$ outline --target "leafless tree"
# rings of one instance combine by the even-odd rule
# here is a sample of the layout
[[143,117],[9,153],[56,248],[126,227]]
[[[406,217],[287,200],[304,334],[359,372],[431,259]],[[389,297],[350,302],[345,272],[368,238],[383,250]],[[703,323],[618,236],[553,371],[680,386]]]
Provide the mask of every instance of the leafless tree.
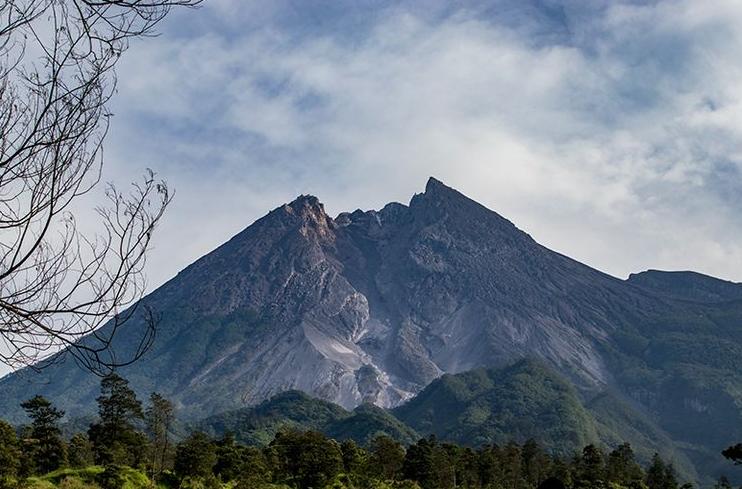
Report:
[[[107,204],[96,209],[101,228],[96,232],[82,231],[75,218],[81,197],[97,186],[101,180],[102,146],[112,116],[106,108],[116,89],[115,65],[133,38],[152,36],[156,25],[176,6],[195,6],[202,0],[0,0],[0,361],[12,367],[45,365],[62,348],[91,371],[102,373],[137,359],[152,340],[156,319],[150,311],[136,309],[144,287],[143,268],[152,233],[172,197],[165,182],[149,170],[142,180],[123,192],[109,183],[106,188]],[[119,359],[109,348],[117,329],[135,314],[144,316],[147,328],[135,353]],[[98,329],[105,321],[111,321],[107,327]]]

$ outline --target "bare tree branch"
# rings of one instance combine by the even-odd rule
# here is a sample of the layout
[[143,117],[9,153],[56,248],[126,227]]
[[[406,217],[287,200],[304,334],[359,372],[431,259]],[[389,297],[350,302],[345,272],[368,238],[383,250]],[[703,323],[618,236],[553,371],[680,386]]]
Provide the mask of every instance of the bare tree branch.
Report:
[[[72,204],[99,184],[103,162],[102,145],[109,128],[110,114],[106,107],[116,90],[115,66],[132,39],[154,35],[154,29],[175,6],[196,7],[202,0],[0,0],[0,361],[12,367],[49,365],[49,356],[63,348],[83,366],[99,374],[137,359],[152,340],[157,319],[152,311],[137,308],[145,286],[143,271],[151,236],[172,197],[165,182],[157,179],[152,170],[125,192],[109,184],[106,193],[108,204],[97,209],[102,231],[89,237],[77,227]],[[148,326],[132,358],[119,359],[109,348],[116,331],[135,314],[142,314]],[[111,325],[102,334],[98,327],[109,320]]]

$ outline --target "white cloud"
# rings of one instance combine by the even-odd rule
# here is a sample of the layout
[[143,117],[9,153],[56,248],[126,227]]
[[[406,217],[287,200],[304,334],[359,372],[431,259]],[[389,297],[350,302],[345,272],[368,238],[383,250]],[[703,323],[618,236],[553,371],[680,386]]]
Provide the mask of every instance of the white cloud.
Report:
[[[202,11],[176,12],[165,35],[136,44],[121,63],[115,121],[107,145],[106,177],[122,184],[137,177],[148,165],[168,177],[178,194],[156,238],[149,265],[151,289],[276,206],[304,192],[319,195],[330,212],[380,207],[390,200],[407,201],[432,174],[512,220],[544,244],[619,277],[645,268],[691,269],[742,281],[742,60],[742,11],[736,1],[667,0],[644,5],[611,2],[587,12],[574,12],[575,2],[564,1],[567,21],[537,14],[528,2],[500,0],[442,17],[448,2],[408,2],[405,8],[354,11],[352,20],[339,27],[340,6],[327,17],[298,10],[308,3],[211,0]],[[337,3],[347,10],[361,3]],[[290,22],[275,21],[277,16],[290,15]]]
[[[390,200],[407,200],[433,174],[514,221],[543,243],[619,277],[649,267],[697,270],[742,281],[742,203],[736,193],[740,180],[742,67],[740,60],[742,17],[734,2],[667,1],[648,6],[617,5],[592,18],[568,44],[534,43],[519,30],[462,13],[434,22],[400,11],[381,16],[369,33],[352,40],[322,31],[299,37],[266,21],[265,26],[223,35],[198,23],[186,37],[152,39],[129,52],[122,69],[117,121],[109,145],[109,174],[120,178],[143,159],[169,177],[179,193],[160,235],[152,264],[153,282],[159,283],[272,208],[300,193],[316,193],[332,212],[380,206]],[[211,12],[190,12],[177,19],[207,14],[234,26],[234,3],[223,2]]]

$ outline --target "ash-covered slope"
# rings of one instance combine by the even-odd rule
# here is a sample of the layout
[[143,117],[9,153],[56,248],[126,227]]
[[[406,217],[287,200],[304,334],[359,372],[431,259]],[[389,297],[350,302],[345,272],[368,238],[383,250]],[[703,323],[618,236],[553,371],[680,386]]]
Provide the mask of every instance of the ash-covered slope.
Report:
[[[143,300],[163,316],[154,344],[143,359],[122,371],[143,396],[154,389],[176,400],[182,415],[194,418],[257,403],[289,389],[298,389],[349,408],[368,401],[386,407],[399,405],[444,372],[456,373],[479,367],[499,367],[523,357],[537,357],[572,381],[586,399],[607,388],[654,419],[677,440],[688,444],[710,464],[723,444],[742,438],[742,381],[737,374],[742,366],[742,301],[691,301],[667,291],[668,280],[619,280],[545,248],[507,220],[432,178],[423,193],[413,197],[409,205],[390,204],[378,211],[357,211],[330,218],[316,197],[304,196],[273,211],[194,264]],[[20,420],[18,403],[39,391],[73,415],[91,412],[98,382],[69,363],[50,367],[38,375],[26,370],[0,379],[0,416]],[[135,348],[141,323],[132,322],[119,334],[115,347],[121,356]],[[727,294],[704,282],[682,280],[680,288]]]

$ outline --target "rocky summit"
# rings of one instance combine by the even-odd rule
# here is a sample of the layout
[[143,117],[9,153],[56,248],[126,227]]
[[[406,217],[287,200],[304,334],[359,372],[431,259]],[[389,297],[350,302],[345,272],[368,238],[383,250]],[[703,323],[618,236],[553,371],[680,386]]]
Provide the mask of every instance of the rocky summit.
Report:
[[[653,419],[677,441],[686,444],[696,460],[711,462],[720,447],[742,438],[742,381],[737,374],[742,360],[742,294],[738,285],[697,274],[651,271],[621,281],[544,247],[503,217],[431,177],[423,193],[415,195],[407,205],[392,202],[380,210],[347,212],[331,218],[315,196],[301,196],[266,215],[142,300],[162,317],[153,345],[141,360],[121,370],[139,392],[159,391],[175,400],[182,415],[195,418],[258,403],[286,390],[300,390],[350,409],[366,402],[389,408],[402,404],[444,373],[458,373],[481,367],[502,367],[525,357],[536,358],[568,379],[586,401],[607,392]],[[0,380],[0,416],[20,420],[20,401],[39,391],[74,416],[92,412],[99,381],[69,361],[56,363],[37,373],[27,369]],[[144,324],[135,319],[117,334],[114,349],[122,357],[137,347]]]

